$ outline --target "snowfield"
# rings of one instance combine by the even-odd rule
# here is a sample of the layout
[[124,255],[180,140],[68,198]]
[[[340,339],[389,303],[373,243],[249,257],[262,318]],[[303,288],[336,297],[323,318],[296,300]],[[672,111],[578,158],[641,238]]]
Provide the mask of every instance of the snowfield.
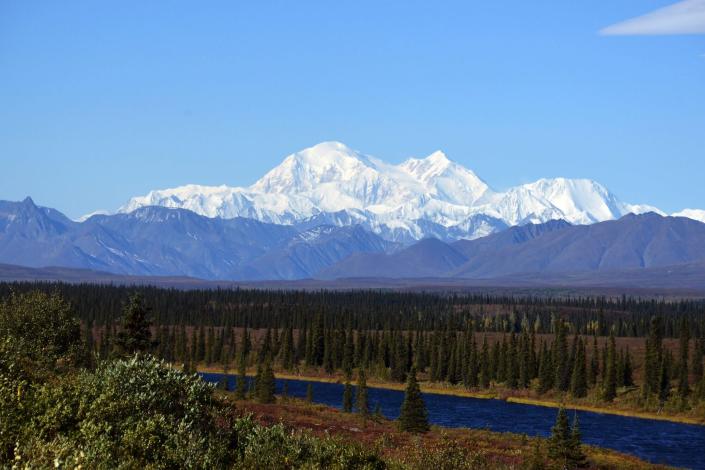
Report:
[[[423,159],[411,158],[396,166],[351,149],[340,142],[324,142],[286,157],[283,162],[249,187],[211,186],[188,185],[175,188],[151,191],[146,195],[132,198],[118,212],[130,212],[145,205],[187,209],[204,216],[227,218],[244,217],[266,222],[290,225],[324,223],[341,226],[359,224],[389,240],[406,242],[432,236],[443,239],[474,239],[512,226],[561,219],[573,224],[587,224],[616,219],[629,213],[662,212],[648,205],[633,205],[622,202],[604,186],[592,180],[559,178],[545,179],[511,188],[503,192],[495,191],[472,171],[451,160],[440,150]],[[705,221],[705,211],[689,210],[679,214]]]

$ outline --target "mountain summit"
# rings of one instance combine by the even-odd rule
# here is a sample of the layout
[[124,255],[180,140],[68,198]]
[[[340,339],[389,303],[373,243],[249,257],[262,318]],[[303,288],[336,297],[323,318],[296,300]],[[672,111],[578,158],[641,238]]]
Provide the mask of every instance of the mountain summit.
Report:
[[541,180],[499,192],[495,191],[472,171],[451,160],[440,150],[424,158],[411,158],[396,166],[354,150],[339,142],[324,142],[288,156],[277,166],[252,185],[245,188],[222,186],[213,187],[193,185],[153,191],[144,196],[131,198],[118,212],[130,212],[140,207],[153,205],[188,209],[204,216],[227,218],[242,217],[253,218],[263,222],[290,225],[306,224],[313,220],[339,226],[359,224],[388,240],[409,242],[431,236],[443,239],[472,239],[502,230],[508,226],[562,219],[572,224],[587,224],[616,219],[626,214],[658,211],[652,207],[624,204],[605,187],[591,180],[558,178]]

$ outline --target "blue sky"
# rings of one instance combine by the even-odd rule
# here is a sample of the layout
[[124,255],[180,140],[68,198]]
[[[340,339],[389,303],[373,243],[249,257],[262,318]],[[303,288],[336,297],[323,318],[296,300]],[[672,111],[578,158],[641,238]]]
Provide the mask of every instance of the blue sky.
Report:
[[548,176],[586,177],[601,181],[626,202],[653,204],[667,211],[705,205],[705,35],[634,32],[632,25],[600,35],[601,29],[674,3],[656,0],[451,2],[197,2],[52,1],[0,2],[0,199],[18,200],[30,194],[39,204],[55,207],[74,217],[100,208],[114,209],[134,195],[187,183],[249,185],[290,153],[324,140],[339,140],[358,150],[395,162],[441,149],[498,189]]

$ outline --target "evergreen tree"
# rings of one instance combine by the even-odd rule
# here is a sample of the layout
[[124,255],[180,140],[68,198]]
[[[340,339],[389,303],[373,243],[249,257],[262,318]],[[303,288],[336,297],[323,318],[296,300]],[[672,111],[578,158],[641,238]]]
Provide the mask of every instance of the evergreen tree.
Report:
[[507,386],[513,389],[517,389],[519,382],[519,371],[517,365],[517,345],[515,333],[513,331],[510,336],[509,346],[507,354],[506,374],[507,380]]
[[241,348],[238,363],[238,375],[236,385],[236,398],[241,400],[245,398],[247,390],[246,391],[247,379],[246,375],[247,367],[247,357],[249,346],[249,341],[246,327],[242,333]]
[[356,408],[363,416],[367,416],[369,414],[368,395],[368,390],[366,380],[366,374],[364,369],[360,369],[358,372],[357,390],[356,399]]
[[283,336],[284,336],[280,350],[281,360],[282,367],[286,370],[292,370],[294,361],[293,336],[292,330],[289,326],[285,331]]
[[614,333],[613,330],[610,334],[608,351],[607,354],[607,361],[603,389],[603,399],[609,402],[613,401],[616,396],[617,379],[616,348]]
[[[692,363],[692,373],[696,380],[703,375],[703,357],[705,353],[705,337],[703,337],[696,342],[696,346],[694,352]],[[703,336],[705,336],[705,326],[703,329]]]
[[681,400],[685,400],[690,392],[689,381],[689,368],[688,364],[689,354],[689,349],[690,333],[687,319],[683,318],[681,321],[680,334],[680,354],[679,371],[678,394]]
[[122,355],[130,355],[140,352],[148,352],[153,345],[150,328],[151,323],[148,317],[150,309],[145,306],[144,301],[144,296],[138,293],[131,296],[123,311],[121,327],[114,341],[116,353]]
[[653,394],[657,394],[661,391],[660,376],[662,361],[662,328],[660,318],[656,316],[652,316],[650,323],[649,334],[646,344],[646,352],[644,364],[644,368],[645,374],[643,386],[643,396],[647,397]]
[[582,450],[581,435],[579,428],[579,422],[577,412],[574,417],[571,433],[569,447],[568,452],[569,450],[568,460],[571,467],[583,467],[587,466],[587,460],[585,455]]
[[522,334],[520,342],[519,365],[519,381],[518,386],[523,389],[528,388],[532,375],[531,366],[532,368],[532,362],[530,350],[530,339],[527,330],[524,330]]
[[346,335],[345,339],[343,355],[342,360],[342,367],[343,373],[347,376],[351,376],[352,374],[354,354],[354,339],[352,329],[349,328]]
[[596,386],[598,383],[598,379],[600,371],[599,364],[599,350],[596,336],[593,336],[593,344],[592,355],[590,359],[590,364],[588,376],[588,382],[590,386]]
[[669,356],[663,353],[660,367],[659,372],[659,383],[658,394],[659,400],[662,405],[667,401],[670,394],[670,365]]
[[206,348],[206,335],[202,324],[198,330],[197,342],[196,355],[195,353],[194,363],[200,363],[205,360]]
[[319,314],[314,321],[311,334],[311,358],[312,365],[323,365],[325,349],[325,337],[323,316]]
[[570,371],[568,368],[568,351],[564,321],[561,319],[556,320],[556,332],[555,339],[553,343],[553,355],[552,359],[555,369],[554,386],[560,391],[568,391],[570,383]]
[[375,419],[379,420],[383,418],[383,415],[381,410],[381,406],[379,402],[376,402],[375,408],[374,411],[374,415]]
[[571,433],[567,414],[564,408],[561,406],[558,411],[556,421],[551,430],[551,435],[549,439],[549,456],[554,459],[558,460],[565,463],[567,460],[568,453],[571,446]]
[[490,363],[489,348],[486,335],[483,338],[483,343],[479,361],[479,383],[480,387],[484,389],[489,388],[491,379],[490,370]]
[[563,468],[572,469],[585,466],[587,462],[581,448],[581,435],[579,429],[577,414],[574,419],[574,423],[572,429],[569,425],[567,414],[562,406],[558,412],[555,424],[551,430],[551,435],[549,441],[549,456],[563,464]]
[[270,360],[266,360],[262,367],[258,367],[260,372],[256,378],[256,393],[258,402],[265,404],[274,402],[275,400],[274,393],[275,395],[275,379]]
[[634,385],[633,374],[633,368],[629,348],[627,348],[624,360],[624,375],[623,382],[625,387],[630,387]]
[[204,348],[205,350],[205,354],[204,361],[206,366],[208,366],[213,362],[214,358],[214,353],[213,355],[214,347],[216,342],[215,337],[214,328],[211,326],[208,330]]
[[552,356],[545,343],[543,343],[541,357],[542,357],[539,366],[539,385],[538,392],[541,394],[545,393],[552,388],[555,376],[555,369],[553,365]]
[[574,360],[571,382],[571,395],[578,398],[586,397],[587,393],[586,361],[585,356],[585,348],[582,340],[578,340],[576,351],[576,356]]
[[399,426],[401,431],[417,433],[422,433],[427,432],[430,428],[428,423],[427,412],[416,377],[416,371],[413,367],[408,376],[404,399],[401,407],[399,419]]
[[352,412],[353,406],[353,388],[349,380],[346,380],[344,387],[343,400],[343,412]]

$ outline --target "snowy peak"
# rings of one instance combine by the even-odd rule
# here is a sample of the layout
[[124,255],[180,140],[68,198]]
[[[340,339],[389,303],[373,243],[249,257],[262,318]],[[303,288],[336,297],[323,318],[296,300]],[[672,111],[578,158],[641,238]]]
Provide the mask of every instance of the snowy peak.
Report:
[[475,238],[512,226],[561,219],[573,224],[586,224],[615,219],[632,212],[660,211],[650,206],[625,204],[598,182],[585,179],[552,178],[514,187],[504,192],[496,192],[472,171],[452,160],[440,150],[424,158],[411,158],[398,165],[393,165],[355,150],[339,142],[331,141],[321,143],[290,155],[251,186],[244,188],[221,186],[214,187],[191,185],[150,192],[144,196],[132,198],[119,212],[129,212],[144,206],[154,205],[188,209],[204,216],[225,218],[244,217],[270,223],[313,226],[312,221],[320,220],[340,226],[358,224],[389,240],[406,242],[432,236],[444,239]]
[[[536,223],[544,222],[550,212],[555,216],[550,218],[564,218],[572,223],[583,224],[589,224],[601,221],[614,219],[624,214],[619,202],[616,197],[600,184],[588,179],[577,179],[556,178],[552,179],[541,179],[533,183],[522,185],[511,189],[506,193],[514,198],[508,206],[518,220],[510,220],[515,224],[525,221]],[[504,215],[509,218],[509,214]]]
[[333,182],[346,182],[358,177],[362,173],[371,174],[377,171],[367,157],[339,142],[324,142],[287,156],[280,165],[270,171],[261,179],[249,188],[254,191],[268,193],[284,193],[313,191],[318,185]]
[[671,214],[675,217],[684,217],[699,221],[705,223],[705,210],[697,209],[684,209],[684,210]]
[[445,153],[439,150],[423,159],[410,158],[398,166],[423,185],[426,191],[430,194],[437,197],[446,202],[461,205],[472,205],[481,198],[491,193],[489,186],[470,170],[450,160]]

